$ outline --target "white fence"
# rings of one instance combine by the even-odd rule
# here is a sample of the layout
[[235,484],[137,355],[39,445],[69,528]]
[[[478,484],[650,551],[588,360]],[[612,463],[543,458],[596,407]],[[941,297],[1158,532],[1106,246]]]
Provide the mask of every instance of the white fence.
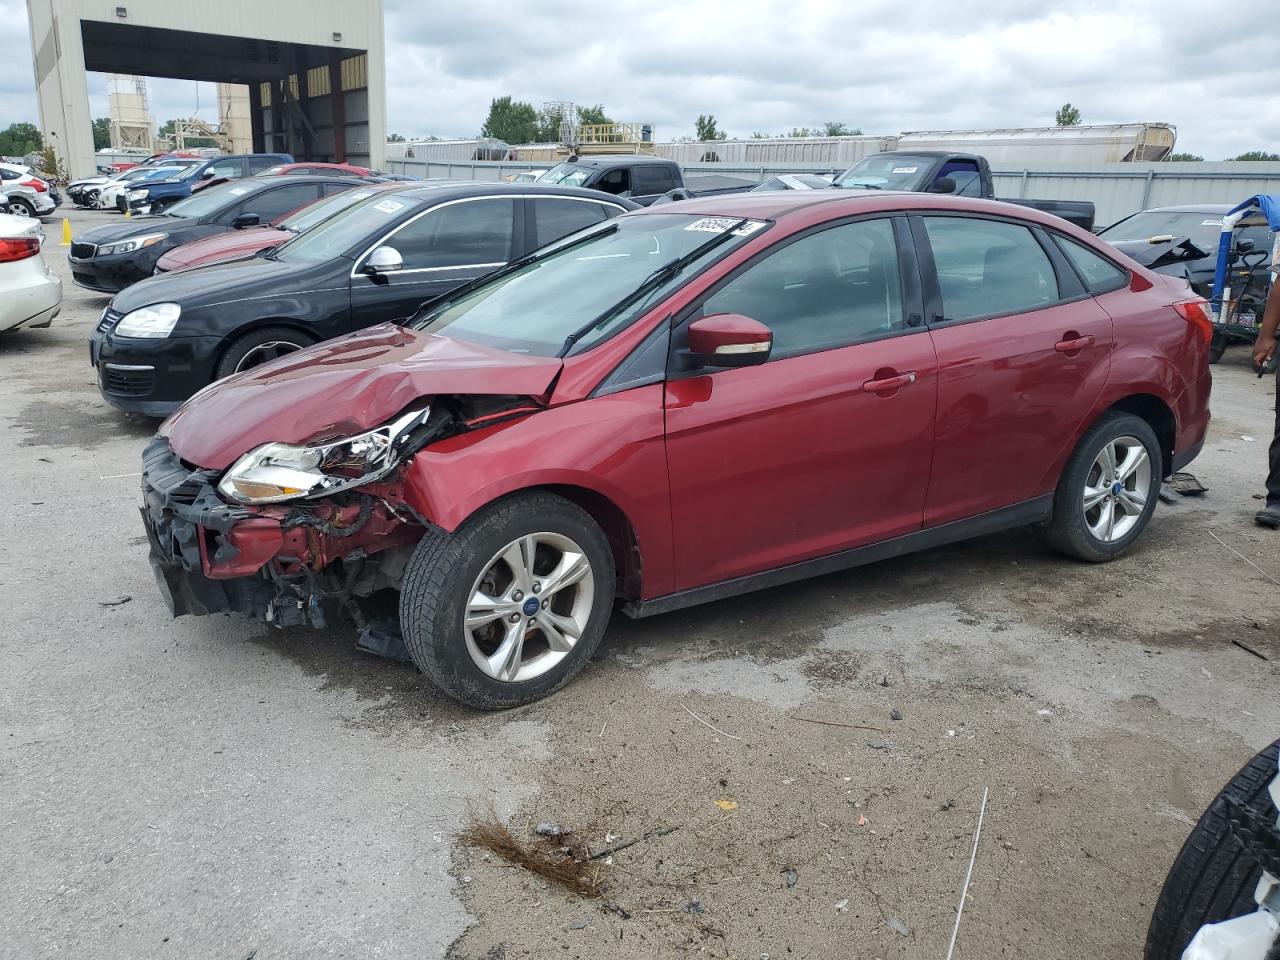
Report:
[[[1160,163],[1121,163],[1086,166],[1042,166],[1031,169],[1000,169],[993,172],[997,197],[1092,201],[1097,206],[1096,223],[1102,227],[1136,211],[1153,207],[1200,203],[1234,203],[1259,193],[1280,193],[1280,162],[1168,162]],[[390,171],[420,178],[442,178],[495,181],[522,170],[548,168],[549,163],[511,162],[432,162],[417,160],[390,160]],[[716,174],[759,181],[781,173],[837,173],[828,166],[809,164],[751,164],[706,163],[682,165],[692,188],[696,190],[698,174]]]

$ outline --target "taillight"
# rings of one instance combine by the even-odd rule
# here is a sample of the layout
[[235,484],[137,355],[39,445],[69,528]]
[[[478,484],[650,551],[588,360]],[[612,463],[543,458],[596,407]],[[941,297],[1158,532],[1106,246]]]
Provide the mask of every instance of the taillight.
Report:
[[26,181],[22,181],[19,185],[30,187],[40,193],[47,192],[48,188],[46,183],[36,178],[32,178]]
[[1173,305],[1174,310],[1198,332],[1206,345],[1212,341],[1214,332],[1209,302],[1201,298],[1185,301]]
[[21,237],[19,238],[0,238],[0,263],[23,260],[34,256],[40,251],[41,237]]

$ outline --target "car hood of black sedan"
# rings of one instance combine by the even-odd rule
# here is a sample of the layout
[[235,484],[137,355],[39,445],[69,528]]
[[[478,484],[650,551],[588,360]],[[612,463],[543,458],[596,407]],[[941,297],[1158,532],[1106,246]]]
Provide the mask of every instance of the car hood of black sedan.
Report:
[[126,288],[114,297],[113,308],[123,313],[156,303],[171,302],[180,304],[184,309],[228,303],[269,295],[309,289],[317,277],[333,272],[333,262],[318,264],[296,264],[260,257],[256,257],[155,275]]
[[115,243],[134,237],[163,232],[172,234],[196,223],[183,218],[160,216],[143,216],[130,218],[121,222],[97,226],[75,236],[75,241],[100,245]]

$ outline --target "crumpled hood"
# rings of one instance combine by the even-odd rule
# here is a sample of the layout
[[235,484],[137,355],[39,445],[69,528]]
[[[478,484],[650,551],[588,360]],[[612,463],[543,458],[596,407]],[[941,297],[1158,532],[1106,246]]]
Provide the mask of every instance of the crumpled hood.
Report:
[[179,458],[206,469],[225,469],[243,454],[267,442],[300,443],[353,435],[382,425],[417,400],[443,394],[540,396],[547,393],[561,368],[561,359],[519,355],[424,333],[386,323],[300,351],[215,384],[186,402],[161,428]]

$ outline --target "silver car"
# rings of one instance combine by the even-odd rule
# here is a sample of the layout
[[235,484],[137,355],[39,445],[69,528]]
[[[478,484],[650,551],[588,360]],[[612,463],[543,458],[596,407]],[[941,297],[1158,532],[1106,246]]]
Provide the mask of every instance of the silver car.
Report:
[[48,216],[53,213],[57,205],[49,184],[33,174],[29,166],[6,163],[0,163],[0,188],[7,195],[12,214],[17,216],[38,217]]

